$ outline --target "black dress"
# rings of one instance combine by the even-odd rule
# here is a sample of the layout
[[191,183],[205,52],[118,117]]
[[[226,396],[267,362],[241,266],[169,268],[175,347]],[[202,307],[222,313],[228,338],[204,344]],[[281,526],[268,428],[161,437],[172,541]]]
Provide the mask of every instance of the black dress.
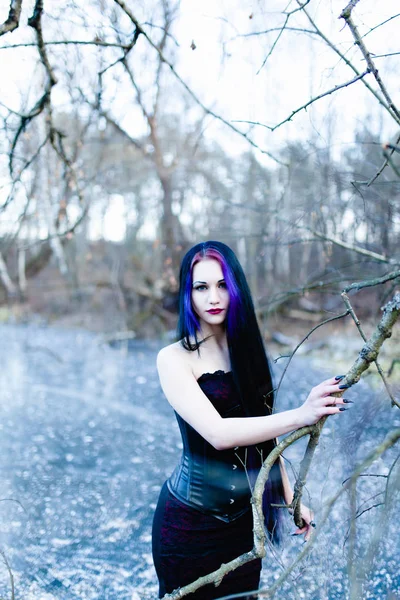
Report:
[[[225,514],[218,518],[203,506],[196,507],[188,500],[182,500],[178,493],[174,493],[174,475],[163,485],[153,521],[153,559],[160,585],[159,594],[160,598],[178,588],[182,587],[219,568],[221,564],[230,561],[253,548],[253,521],[250,503],[250,488],[245,508],[230,519]],[[213,600],[229,594],[257,590],[259,586],[261,566],[261,559],[256,559],[228,574],[217,588],[213,584],[205,586],[189,596],[190,600]],[[199,377],[198,384],[222,416],[244,416],[238,404],[238,399],[231,372],[219,371]],[[185,451],[185,438],[183,434],[181,418],[178,418],[184,441]],[[205,448],[210,445],[201,438]],[[246,598],[258,598],[255,594]]]

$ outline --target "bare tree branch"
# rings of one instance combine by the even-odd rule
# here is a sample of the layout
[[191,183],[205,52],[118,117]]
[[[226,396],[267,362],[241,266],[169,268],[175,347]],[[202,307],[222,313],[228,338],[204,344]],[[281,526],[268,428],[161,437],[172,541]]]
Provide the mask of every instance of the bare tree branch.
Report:
[[[44,46],[71,45],[93,46],[104,47],[114,47],[125,51],[131,49],[131,44],[123,44],[116,42],[108,42],[101,40],[96,40],[85,41],[87,40],[60,40],[50,41],[44,42]],[[32,41],[28,43],[21,43],[10,45],[1,46],[0,50],[5,50],[26,47],[35,47],[38,45]]]
[[2,550],[0,550],[0,554],[6,566],[9,575],[11,587],[11,600],[15,600],[15,590],[14,577],[9,563],[5,554]]
[[297,109],[293,110],[291,114],[279,123],[273,126],[269,126],[265,124],[258,122],[237,120],[233,122],[235,122],[252,124],[257,125],[264,127],[273,132],[284,124],[292,120],[295,115],[303,110],[305,110],[311,105],[322,98],[332,94],[340,89],[347,87],[352,84],[362,79],[370,72],[368,68],[367,70],[355,77],[351,80],[342,84],[337,85],[329,90],[311,99],[306,103]]
[[10,7],[8,17],[4,23],[0,25],[0,36],[1,36],[16,29],[19,25],[20,17],[22,6],[22,0],[10,0]]
[[385,58],[393,56],[397,56],[400,55],[400,52],[394,52],[390,53],[382,54],[378,55],[374,54],[373,55],[374,60],[378,58]]
[[311,335],[314,331],[328,323],[341,319],[349,315],[351,311],[347,310],[347,311],[343,313],[330,318],[325,320],[314,327],[310,330],[307,334],[297,345],[294,349],[289,356],[289,360],[285,366],[277,386],[274,390],[275,393],[278,394],[283,380],[287,370],[293,358],[297,351]]
[[[385,256],[355,245],[343,241],[337,238],[311,228],[304,225],[291,223],[291,225],[299,229],[302,229],[308,231],[317,237],[323,240],[328,241],[336,245],[341,247],[352,251],[372,259],[376,261],[384,263],[397,265],[398,261],[397,259]],[[281,221],[287,223],[286,219],[280,218]]]
[[180,83],[186,91],[199,106],[208,114],[217,120],[221,122],[231,130],[245,139],[250,145],[258,150],[263,154],[267,156],[277,163],[285,167],[285,163],[268,151],[262,148],[250,138],[248,134],[241,131],[222,117],[210,109],[205,106],[197,96],[178,74],[174,66],[165,56],[142,28],[136,18],[123,0],[114,0],[131,20],[133,23],[143,35],[151,46],[159,55],[161,59],[169,68],[175,77]]
[[256,74],[258,75],[265,65],[270,57],[279,41],[279,40],[283,33],[289,20],[290,16],[290,14],[289,13],[286,17],[285,21],[278,34],[270,49],[261,66],[258,70]]
[[[258,36],[267,34],[282,30],[282,27],[275,27],[255,32],[251,32],[243,34],[239,34],[236,36],[228,40],[228,42],[234,41],[239,38],[244,38]],[[314,30],[297,27],[290,27],[286,26],[285,29],[287,31],[291,31],[299,33],[303,33],[315,35],[318,35]]]
[[354,38],[356,44],[360,49],[367,63],[369,70],[373,75],[390,109],[392,115],[396,122],[400,125],[400,113],[387,90],[373,61],[370,53],[367,49],[362,38],[359,33],[357,28],[352,18],[352,10],[359,0],[352,0],[341,13],[340,18],[343,18],[347,24]]
[[52,67],[48,59],[44,43],[41,23],[41,19],[43,11],[43,0],[36,0],[32,16],[28,20],[28,25],[34,29],[36,33],[37,45],[40,57],[48,76],[48,80],[43,94],[36,104],[28,114],[21,117],[21,121],[13,140],[11,147],[9,158],[9,168],[11,176],[13,176],[13,164],[14,152],[19,138],[31,120],[43,112],[44,109],[50,107],[51,88],[57,83],[57,79],[55,75]]
[[6,209],[13,199],[15,186],[20,182],[23,174],[26,169],[27,169],[34,163],[49,140],[49,135],[47,135],[43,141],[39,145],[34,153],[25,163],[21,168],[16,178],[13,180],[10,192],[7,198],[4,203],[0,207],[0,212]]
[[[319,522],[319,526],[303,549],[293,562],[280,576],[270,588],[258,590],[257,593],[259,596],[272,597],[294,570],[311,551],[323,529],[323,526],[329,517],[332,507],[343,493],[348,490],[361,474],[367,468],[372,464],[388,449],[395,445],[400,438],[400,428],[397,428],[388,434],[384,441],[376,447],[354,471],[347,481],[330,499],[325,505],[325,510]],[[271,453],[265,462],[258,478],[254,492],[253,499],[257,492],[257,501],[261,507],[261,502],[262,494],[272,466],[278,457],[283,451],[287,447],[285,443],[287,439],[302,430],[298,430],[283,440]],[[286,446],[281,450],[281,444]]]
[[43,12],[43,0],[36,0],[32,16],[28,20],[28,25],[36,31],[37,43],[38,50],[43,64],[46,70],[49,80],[50,84],[50,88],[57,83],[57,79],[54,72],[52,67],[48,59],[43,37],[42,26],[41,20]]
[[[400,17],[400,13],[390,17],[377,25],[371,28],[363,37],[364,38],[371,33],[377,29],[383,26],[392,20],[397,18]],[[380,56],[374,55],[374,58],[376,58]]]
[[[340,58],[358,77],[360,73],[356,67],[352,63],[332,42],[322,31],[316,24],[312,18],[304,7],[300,0],[296,0],[298,4],[302,9],[307,18],[314,29],[317,33],[324,41]],[[364,79],[361,80],[365,86],[369,91],[388,112],[392,115],[392,112],[389,105],[386,103],[384,98]]]
[[[351,304],[348,296],[346,292],[342,292],[341,296],[348,310],[354,321],[362,339],[367,343],[367,339],[361,326],[361,324]],[[400,403],[398,403],[391,391],[390,387],[387,381],[379,362],[378,362],[377,357],[374,361],[379,374],[383,382],[385,387],[388,394],[391,399],[393,407],[395,405],[400,409]]]
[[372,279],[367,281],[357,282],[345,287],[342,292],[348,292],[352,290],[357,290],[357,291],[366,287],[371,287],[382,284],[395,279],[400,278],[400,270],[396,270],[376,279]]

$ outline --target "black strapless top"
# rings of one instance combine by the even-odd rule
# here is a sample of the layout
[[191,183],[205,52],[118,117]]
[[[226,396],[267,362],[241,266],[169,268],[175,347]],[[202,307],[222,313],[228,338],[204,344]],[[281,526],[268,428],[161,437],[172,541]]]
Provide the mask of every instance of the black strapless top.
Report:
[[[258,471],[262,463],[262,458],[256,446],[240,447],[224,450],[217,450],[210,444],[194,429],[175,412],[181,433],[183,444],[182,460],[166,483],[170,491],[178,500],[189,506],[227,522],[233,521],[250,509],[251,494],[249,480],[255,482],[254,471]],[[218,371],[204,374],[198,380],[198,384],[222,417],[246,417],[231,372]]]

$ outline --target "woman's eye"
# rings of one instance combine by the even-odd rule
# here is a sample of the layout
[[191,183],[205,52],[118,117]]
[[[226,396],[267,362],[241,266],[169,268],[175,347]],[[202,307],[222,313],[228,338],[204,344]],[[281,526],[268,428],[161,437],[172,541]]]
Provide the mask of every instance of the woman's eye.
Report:
[[221,288],[226,289],[227,289],[227,284],[225,282],[221,282],[220,285]]
[[198,286],[194,288],[195,290],[200,291],[205,290],[206,288],[206,286],[202,285],[200,286]]

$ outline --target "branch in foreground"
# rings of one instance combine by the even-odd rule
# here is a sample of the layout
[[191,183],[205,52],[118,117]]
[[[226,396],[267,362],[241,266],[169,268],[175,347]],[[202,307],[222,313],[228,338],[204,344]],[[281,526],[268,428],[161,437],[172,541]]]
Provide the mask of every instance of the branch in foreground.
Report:
[[[305,8],[305,4],[302,4],[300,0],[296,0],[299,6],[318,35],[323,39],[327,46],[333,50],[340,58],[356,75],[360,74],[357,68],[353,64],[331,41],[317,26]],[[364,79],[360,81],[362,81],[365,86],[369,91],[388,112],[392,115],[392,113],[389,106],[377,91]]]
[[245,123],[262,126],[273,132],[284,124],[291,121],[295,115],[303,110],[306,110],[308,107],[324,97],[328,96],[342,88],[347,87],[352,84],[364,78],[370,71],[368,68],[367,70],[360,74],[355,77],[351,80],[342,84],[337,85],[329,90],[311,99],[306,103],[298,108],[293,110],[291,114],[279,123],[274,126],[269,126],[258,122],[248,121],[233,121],[240,123]]
[[12,31],[19,26],[20,17],[22,6],[22,0],[10,0],[10,7],[8,17],[4,23],[0,25],[0,36]]
[[[292,433],[279,443],[264,461],[254,487],[252,499],[254,546],[252,550],[223,565],[219,569],[208,575],[200,578],[192,583],[164,596],[162,600],[178,600],[208,584],[213,583],[217,586],[225,575],[251,560],[264,557],[266,537],[263,520],[262,499],[267,479],[272,466],[286,448],[306,435],[310,435],[309,443],[301,465],[300,474],[295,484],[295,491],[291,507],[295,509],[295,513],[297,520],[296,525],[301,527],[302,523],[299,514],[299,509],[302,493],[306,478],[322,429],[327,417],[323,417],[317,424],[304,427]],[[400,314],[400,293],[397,293],[392,300],[384,308],[384,313],[374,333],[364,346],[355,362],[342,381],[350,386],[357,382],[363,373],[376,358],[385,339],[390,337],[392,328]],[[262,595],[271,595],[287,577],[297,563],[311,547],[310,541],[307,548],[281,576],[270,590],[262,591]],[[382,444],[370,455],[377,458],[384,450],[394,444],[400,436],[400,428],[388,436],[389,441]],[[336,501],[346,486],[352,485],[366,465],[368,459],[362,465],[361,471],[359,467],[343,487],[332,502]],[[248,595],[248,593],[236,594],[225,598],[242,597]],[[323,522],[327,517],[326,513]]]
[[[262,589],[257,592],[259,596],[272,597],[301,561],[310,553],[320,534],[333,506],[342,494],[350,488],[369,466],[375,462],[384,452],[395,445],[400,438],[400,428],[398,428],[388,434],[384,441],[370,453],[366,459],[357,467],[347,481],[330,500],[326,503],[324,512],[319,521],[319,526],[307,543],[302,551],[293,562],[280,576],[272,586],[268,589]],[[268,477],[268,473],[264,484]],[[219,600],[227,600],[227,598]]]
[[380,349],[384,341],[391,336],[391,332],[394,325],[400,314],[400,294],[398,291],[391,301],[386,304],[383,308],[383,315],[374,332],[367,342],[364,345],[356,361],[346,375],[346,382],[352,385],[359,381],[362,374],[377,357]]
[[[367,342],[367,339],[361,326],[361,324],[356,314],[348,296],[345,292],[342,292],[341,296],[356,325],[357,328],[364,342]],[[383,382],[387,392],[392,402],[392,406],[397,405],[400,409],[400,405],[395,398],[392,393],[389,385],[384,374],[379,362],[376,358],[374,361],[379,374]]]
[[43,12],[43,0],[36,0],[32,16],[28,20],[28,25],[34,29],[36,34],[37,45],[41,61],[46,71],[48,78],[43,94],[36,104],[28,114],[21,117],[21,121],[13,140],[10,151],[9,160],[9,168],[11,176],[13,176],[13,161],[15,149],[20,136],[24,131],[31,120],[43,112],[46,107],[50,107],[52,87],[58,82],[53,69],[48,59],[43,37],[41,20]]
[[318,324],[310,330],[304,338],[299,342],[290,355],[287,363],[283,371],[278,384],[274,391],[277,396],[279,391],[284,377],[292,359],[297,351],[301,346],[310,336],[315,330],[324,325],[328,323],[346,317],[349,313],[349,309],[345,312],[340,314],[333,317],[329,318]]
[[396,270],[381,277],[371,280],[356,282],[344,288],[342,292],[346,293],[352,290],[357,290],[357,291],[366,287],[373,287],[377,285],[386,283],[386,282],[400,278],[400,270]]
[[400,123],[400,114],[385,86],[373,61],[370,53],[367,49],[363,40],[358,31],[357,27],[352,18],[352,11],[356,3],[352,0],[342,12],[339,18],[343,18],[348,26],[354,38],[356,44],[362,53],[367,63],[369,70],[373,75],[381,91],[389,106],[392,116],[399,125]]
[[389,144],[385,144],[385,147],[391,151],[384,153],[385,159],[382,164],[378,170],[369,180],[356,182],[351,183],[356,183],[370,187],[378,178],[384,170],[389,163],[393,154],[396,150],[397,145],[400,143],[400,134],[395,141],[395,145]]
[[[400,315],[400,293],[397,293],[391,301],[387,303],[383,309],[383,315],[371,337],[365,343],[360,352],[358,357],[346,375],[342,382],[350,387],[359,381],[363,372],[368,369],[372,362],[376,362],[379,351],[385,340],[390,337],[393,326]],[[292,501],[292,505],[295,509],[295,515],[298,519],[294,521],[298,527],[302,527],[303,525],[300,515],[300,507],[302,492],[313,455],[318,444],[320,434],[327,418],[328,417],[324,417],[314,426],[315,430],[310,438],[295,486],[295,493]],[[400,409],[400,404],[390,395],[391,399]],[[333,395],[339,397],[343,396],[343,392]]]

